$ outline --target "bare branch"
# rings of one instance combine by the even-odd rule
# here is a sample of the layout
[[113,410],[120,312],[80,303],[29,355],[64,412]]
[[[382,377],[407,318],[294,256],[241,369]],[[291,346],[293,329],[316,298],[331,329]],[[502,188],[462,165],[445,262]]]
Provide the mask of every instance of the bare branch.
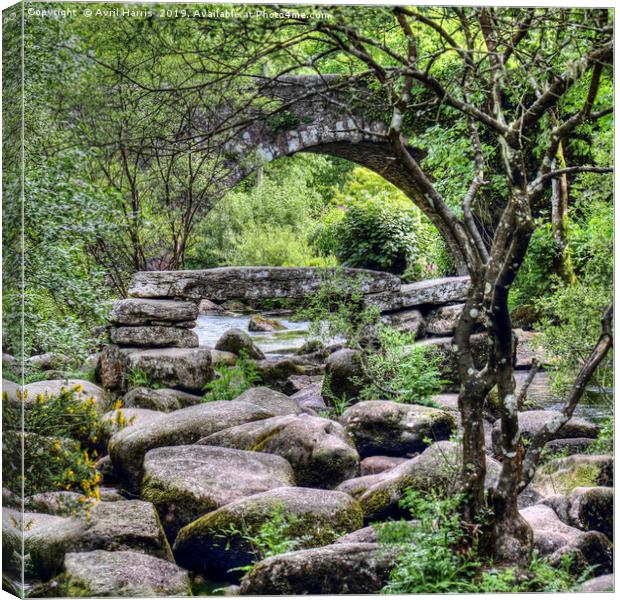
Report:
[[613,317],[613,303],[606,308],[601,321],[602,332],[596,344],[577,375],[562,409],[561,416],[546,424],[538,434],[531,440],[524,460],[522,478],[519,484],[519,490],[523,490],[531,480],[534,475],[536,466],[545,445],[571,418],[577,405],[581,399],[589,382],[596,370],[605,358],[613,345],[612,321]]

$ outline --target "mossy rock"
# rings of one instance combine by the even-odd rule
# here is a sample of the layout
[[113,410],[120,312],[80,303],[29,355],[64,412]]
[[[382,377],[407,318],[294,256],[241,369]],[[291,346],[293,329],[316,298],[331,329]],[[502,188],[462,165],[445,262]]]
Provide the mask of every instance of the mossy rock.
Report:
[[147,453],[144,462],[144,477],[141,496],[155,505],[169,539],[174,540],[179,529],[205,514],[233,501],[278,487],[294,485],[294,474],[288,462],[280,456],[212,446],[190,445],[155,449]]
[[147,597],[170,596],[191,596],[189,573],[170,562],[134,551],[119,551],[111,552],[99,550],[92,552],[67,554],[64,563],[64,572],[58,581],[58,595],[68,597]]
[[[443,441],[431,445],[427,450],[418,456],[388,471],[343,482],[337,489],[353,495],[360,503],[366,520],[370,521],[392,517],[400,517],[406,515],[398,504],[408,489],[427,491],[431,489],[443,489],[446,493],[458,486],[460,470],[460,448],[456,443]],[[493,459],[487,456],[487,466],[486,487],[492,487],[497,481],[502,466]]]
[[280,554],[261,561],[244,578],[241,583],[240,595],[297,595],[320,594],[378,594],[388,581],[391,572],[396,564],[399,553],[378,544],[366,543],[342,543]]
[[568,495],[577,487],[596,487],[601,471],[613,462],[613,457],[604,455],[574,455],[566,457],[555,459],[541,466],[537,471],[528,488],[543,498],[554,495]]
[[446,411],[426,406],[405,404],[389,401],[365,401],[356,404],[345,411],[340,419],[345,429],[352,437],[359,453],[363,457],[379,454],[404,456],[423,451],[427,446],[426,440],[431,439],[436,441],[447,440],[456,426],[456,421],[453,415]]
[[297,484],[305,487],[332,488],[344,480],[359,474],[359,456],[351,440],[339,423],[323,418],[302,414],[281,416],[245,424],[218,432],[199,441],[199,445],[220,446],[279,455],[288,460],[294,471]]
[[249,539],[257,535],[262,526],[269,523],[279,511],[285,520],[283,536],[297,541],[297,548],[309,548],[330,544],[346,533],[359,529],[363,521],[361,508],[357,502],[345,493],[305,488],[283,487],[236,501],[204,516],[183,528],[179,533],[174,546],[175,558],[179,564],[191,570],[206,573],[219,573],[250,564],[262,558]]

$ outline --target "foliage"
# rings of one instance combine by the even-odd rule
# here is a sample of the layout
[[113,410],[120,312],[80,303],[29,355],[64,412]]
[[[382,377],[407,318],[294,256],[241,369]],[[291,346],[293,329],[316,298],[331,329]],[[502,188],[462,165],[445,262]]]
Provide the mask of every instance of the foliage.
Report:
[[459,509],[464,497],[457,494],[450,497],[436,491],[422,493],[416,490],[408,490],[401,502],[402,507],[408,509],[415,521],[400,521],[375,524],[381,544],[398,548],[400,553],[397,563],[383,592],[389,594],[434,593],[529,592],[538,591],[570,591],[577,583],[570,570],[570,557],[566,556],[560,567],[553,567],[534,554],[526,574],[520,573],[512,568],[500,568],[484,562],[478,554],[476,547],[466,544],[467,533],[462,524]]
[[[552,370],[551,375],[552,387],[558,395],[563,396],[572,384],[575,375],[583,361],[589,354],[598,339],[601,329],[601,317],[606,307],[611,301],[612,288],[578,282],[571,286],[558,288],[555,293],[538,301],[545,315],[542,319],[543,338],[542,343],[546,354],[550,357]],[[604,388],[611,388],[613,384],[613,357],[610,353],[596,371],[592,382]]]
[[361,393],[362,398],[368,400],[383,398],[410,404],[418,404],[439,407],[431,398],[440,392],[444,383],[438,368],[438,358],[433,352],[431,348],[414,345],[415,335],[408,333],[401,333],[391,327],[381,326],[378,330],[378,348],[367,355],[365,363],[367,372],[372,383],[364,388]]
[[[234,525],[222,531],[225,536],[240,535],[250,546],[256,561],[297,549],[308,541],[309,537],[305,535],[299,535],[299,527],[300,517],[294,514],[286,513],[283,505],[278,504],[273,509],[268,518],[261,523],[257,530],[253,532],[247,526],[239,530]],[[247,572],[252,570],[253,565],[246,565],[234,570]]]
[[321,284],[317,292],[307,297],[305,307],[299,311],[298,316],[301,320],[306,320],[310,322],[309,330],[310,336],[318,338],[326,342],[341,340],[348,347],[355,348],[364,344],[373,337],[380,322],[380,312],[376,307],[366,305],[362,291],[363,275],[355,276],[350,275],[339,269],[335,269],[327,269],[321,272]]
[[425,274],[438,271],[439,265],[432,263],[433,258],[440,260],[442,243],[431,226],[422,214],[402,192],[374,173],[358,166],[350,174],[341,191],[337,192],[332,199],[333,208],[324,217],[320,225],[313,230],[310,237],[312,245],[324,255],[334,254],[342,266],[388,271],[401,275],[406,273],[409,280],[421,279]]
[[[24,462],[26,469],[23,484],[26,495],[57,489],[80,491],[89,497],[97,497],[100,474],[94,469],[93,460],[96,454],[89,451],[88,447],[97,442],[98,416],[94,398],[80,398],[81,386],[63,388],[57,396],[38,395],[23,415]],[[3,477],[6,487],[20,494],[22,482],[20,441],[22,428],[22,412],[10,402],[7,395],[3,393],[3,426],[8,439],[7,460],[3,462]]]
[[188,256],[189,264],[194,267],[204,267],[226,265],[317,266],[327,266],[335,263],[333,256],[319,256],[307,241],[308,233],[323,210],[328,192],[325,188],[325,180],[332,181],[333,177],[332,171],[339,169],[338,165],[332,167],[332,161],[323,157],[300,157],[282,159],[264,167],[264,178],[260,185],[247,181],[242,183],[224,197],[198,226],[196,233],[196,242]]
[[610,414],[603,422],[599,433],[593,444],[588,448],[588,452],[594,454],[613,454],[614,450],[614,416]]
[[216,368],[217,377],[205,385],[204,401],[208,402],[222,400],[231,400],[237,397],[245,391],[255,386],[260,378],[255,364],[245,356],[241,356],[233,367],[225,365]]

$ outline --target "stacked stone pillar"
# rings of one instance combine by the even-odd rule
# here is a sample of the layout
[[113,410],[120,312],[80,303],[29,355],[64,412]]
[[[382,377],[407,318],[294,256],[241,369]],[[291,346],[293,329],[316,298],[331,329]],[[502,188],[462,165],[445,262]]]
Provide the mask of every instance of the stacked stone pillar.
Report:
[[115,303],[110,315],[110,344],[103,350],[100,365],[100,378],[106,388],[126,392],[139,380],[153,386],[174,388],[195,393],[202,393],[204,386],[213,378],[210,348],[200,348],[197,334],[191,330],[195,327],[198,314],[197,303],[193,301],[157,298],[128,298]]

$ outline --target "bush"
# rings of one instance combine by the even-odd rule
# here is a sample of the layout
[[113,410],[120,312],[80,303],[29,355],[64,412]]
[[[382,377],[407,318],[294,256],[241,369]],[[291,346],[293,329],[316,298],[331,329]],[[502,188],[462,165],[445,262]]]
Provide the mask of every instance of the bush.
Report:
[[341,265],[349,267],[366,268],[393,272],[408,281],[450,274],[454,269],[453,259],[439,233],[423,214],[402,192],[378,175],[358,166],[351,173],[340,191],[335,194],[331,204],[336,206],[324,215],[321,221],[310,233],[310,243],[323,256],[335,255]]
[[24,444],[23,459],[27,469],[23,478],[21,470],[22,411],[9,402],[7,393],[3,394],[3,418],[7,461],[3,461],[3,474],[4,486],[21,495],[22,479],[26,495],[55,490],[77,490],[90,497],[98,497],[98,484],[101,477],[92,464],[97,453],[88,451],[89,446],[97,443],[98,417],[94,398],[83,399],[78,396],[81,386],[64,388],[58,396],[37,395],[32,406],[23,412],[23,438]]
[[[408,509],[417,523],[413,525],[406,521],[391,522],[375,524],[381,544],[399,547],[400,556],[387,584],[381,592],[391,594],[438,593],[523,592],[549,592],[570,591],[579,582],[570,574],[570,556],[567,556],[560,567],[554,567],[534,555],[527,573],[523,574],[511,568],[500,568],[481,559],[475,545],[467,544],[468,536],[463,527],[459,510],[463,497],[459,495],[446,498],[439,492],[421,492],[409,490],[401,502],[402,507]],[[581,580],[589,575],[584,573]]]
[[205,390],[204,401],[208,402],[222,400],[232,400],[247,390],[255,386],[259,380],[259,376],[255,365],[245,357],[241,356],[237,361],[236,366],[224,366],[216,368],[217,377],[205,385]]
[[[361,393],[363,399],[385,398],[399,402],[423,404],[434,406],[431,397],[440,392],[444,382],[441,378],[437,360],[432,349],[413,345],[415,335],[402,333],[381,323],[381,315],[377,308],[365,305],[358,280],[336,270],[325,272],[320,290],[307,299],[307,308],[301,311],[301,316],[310,322],[310,334],[321,338],[327,342],[335,339],[344,341],[346,347],[361,350],[361,361],[364,372],[364,382],[357,382],[364,386]],[[347,406],[343,399],[329,398],[333,406],[332,412],[336,414]],[[330,388],[324,384],[324,390]]]
[[381,326],[378,331],[379,348],[367,354],[365,361],[367,374],[373,383],[365,387],[361,393],[362,399],[369,400],[383,398],[399,402],[439,407],[431,398],[440,392],[444,384],[438,366],[438,360],[431,348],[413,345],[414,335],[401,333],[390,327]]

